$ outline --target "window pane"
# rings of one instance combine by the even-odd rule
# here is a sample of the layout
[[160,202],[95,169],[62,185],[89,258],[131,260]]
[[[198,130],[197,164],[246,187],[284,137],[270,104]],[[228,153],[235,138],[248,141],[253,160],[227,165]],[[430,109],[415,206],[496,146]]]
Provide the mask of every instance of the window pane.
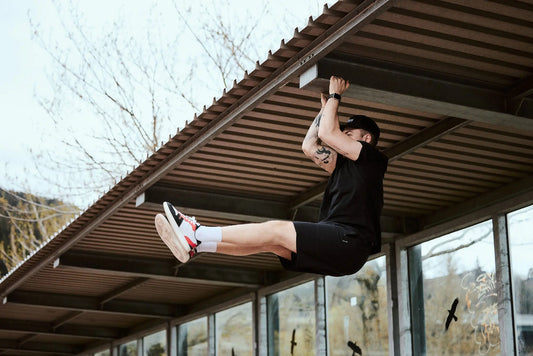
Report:
[[[339,277],[326,277],[327,313],[328,339],[328,349],[330,355],[350,355],[359,347],[363,355],[388,355],[388,330],[386,260],[384,256],[365,263],[364,267],[354,275]],[[351,342],[350,347],[347,342]]]
[[110,351],[108,350],[104,350],[106,351],[102,351],[94,354],[94,356],[110,356]]
[[427,350],[427,355],[500,355],[497,295],[495,276],[494,247],[491,221],[482,223],[415,246],[409,250],[409,271],[411,283],[411,297],[413,330],[413,345],[416,354]]
[[166,356],[166,329],[159,332],[145,337],[144,336],[143,343],[143,356]]
[[136,340],[125,344],[120,345],[118,355],[121,356],[137,356],[137,342]]
[[512,213],[508,217],[510,251],[511,259],[511,268],[513,283],[513,292],[515,315],[515,320],[519,355],[533,355],[533,260],[531,256],[533,249],[533,206],[531,206]]
[[274,294],[267,297],[268,329],[269,355],[315,355],[315,303],[314,282],[309,282]]
[[253,354],[253,337],[252,314],[252,303],[250,302],[215,314],[216,336],[216,355],[237,355],[241,356]]
[[201,356],[206,355],[208,351],[207,317],[205,317],[178,326],[178,355],[197,356]]

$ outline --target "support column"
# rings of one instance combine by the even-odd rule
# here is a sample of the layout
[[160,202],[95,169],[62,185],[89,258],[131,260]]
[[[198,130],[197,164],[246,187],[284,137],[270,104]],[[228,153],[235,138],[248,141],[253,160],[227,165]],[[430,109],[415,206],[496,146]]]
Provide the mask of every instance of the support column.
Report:
[[177,327],[173,327],[169,320],[167,327],[167,355],[173,356],[177,356]]
[[399,283],[397,269],[398,262],[397,261],[396,249],[394,248],[394,244],[390,244],[386,258],[387,288],[388,319],[389,341],[389,354],[396,355],[401,355],[400,345],[401,343],[400,336],[400,327],[399,304]]
[[257,299],[258,307],[258,321],[257,325],[258,329],[258,356],[268,356],[268,342],[267,321],[268,323],[267,314],[267,308],[266,297],[258,293]]
[[326,327],[327,329],[326,310],[326,298],[325,283],[325,279],[322,275],[322,277],[318,277],[315,281],[315,303],[316,321],[316,355],[327,355],[327,334]]
[[216,354],[216,336],[215,338],[216,332],[215,315],[213,314],[209,314],[208,317],[208,355],[211,356],[215,356]]
[[425,313],[424,298],[423,279],[421,255],[421,246],[414,246],[409,249],[408,260],[409,285],[411,305],[411,314],[413,349],[413,355],[426,355],[425,321]]
[[395,243],[395,265],[390,264],[392,269],[394,265],[396,270],[392,273],[396,276],[397,280],[398,312],[398,338],[396,341],[394,349],[399,349],[398,353],[395,352],[394,355],[412,355],[413,350],[412,345],[412,333],[410,311],[409,276],[407,251],[397,243]]
[[495,253],[495,258],[496,278],[498,298],[498,318],[500,330],[501,355],[516,355],[516,347],[514,333],[515,328],[514,321],[514,317],[512,293],[510,263],[508,234],[507,223],[505,214],[493,217],[493,226]]

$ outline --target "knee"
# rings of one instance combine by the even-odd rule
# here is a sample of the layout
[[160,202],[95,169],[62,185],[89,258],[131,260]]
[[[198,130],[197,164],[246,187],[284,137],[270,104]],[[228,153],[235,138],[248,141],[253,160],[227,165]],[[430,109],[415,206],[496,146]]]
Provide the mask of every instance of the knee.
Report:
[[294,224],[290,221],[285,221],[275,220],[269,221],[264,223],[269,236],[272,236],[272,244],[279,244],[284,245],[284,241],[295,238],[296,232],[295,234]]

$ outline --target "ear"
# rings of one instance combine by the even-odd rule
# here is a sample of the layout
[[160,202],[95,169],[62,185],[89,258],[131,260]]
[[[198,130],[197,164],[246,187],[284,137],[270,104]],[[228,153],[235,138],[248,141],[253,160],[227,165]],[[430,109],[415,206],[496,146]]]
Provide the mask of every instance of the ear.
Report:
[[371,143],[372,141],[372,135],[369,133],[367,133],[362,136],[364,137],[362,137],[364,142]]

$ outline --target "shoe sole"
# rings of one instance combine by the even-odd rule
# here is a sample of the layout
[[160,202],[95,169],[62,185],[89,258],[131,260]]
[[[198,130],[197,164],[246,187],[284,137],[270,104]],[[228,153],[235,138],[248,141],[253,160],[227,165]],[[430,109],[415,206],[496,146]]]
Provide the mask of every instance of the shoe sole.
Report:
[[172,227],[169,222],[163,214],[157,214],[155,218],[155,226],[158,233],[161,239],[169,249],[172,253],[179,261],[183,263],[187,262],[190,258],[189,251],[186,251],[181,245],[181,244],[176,242],[176,237]]
[[187,241],[183,232],[176,222],[171,211],[170,212],[170,207],[168,203],[164,202],[163,205],[166,217],[179,241],[184,249],[188,251],[191,250],[191,247]]

